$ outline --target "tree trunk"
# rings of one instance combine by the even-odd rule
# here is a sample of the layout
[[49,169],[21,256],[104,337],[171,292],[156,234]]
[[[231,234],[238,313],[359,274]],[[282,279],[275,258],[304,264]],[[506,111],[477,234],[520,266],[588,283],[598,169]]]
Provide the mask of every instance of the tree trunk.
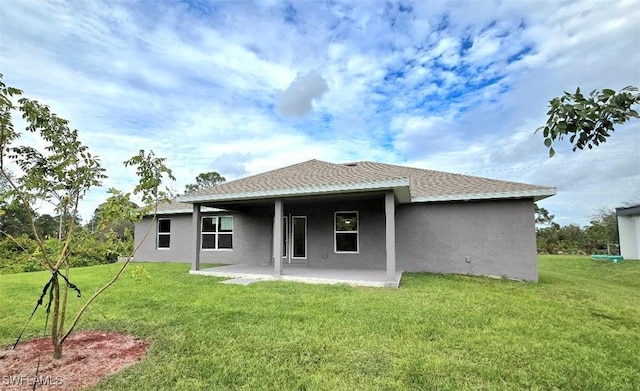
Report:
[[54,351],[53,358],[56,359],[61,359],[62,357],[62,345],[59,340],[58,340],[57,344],[54,344]]
[[[61,306],[59,321],[58,334],[60,341],[60,345],[65,342],[63,336],[65,335],[64,326],[65,321],[66,317],[66,311],[68,294],[69,286],[65,283],[63,286],[63,290],[60,304]],[[68,280],[69,276],[69,267],[68,262],[65,262],[65,276]]]
[[51,323],[51,327],[52,341],[54,349],[53,358],[56,359],[62,359],[62,344],[58,327],[58,320],[60,305],[60,296],[58,275],[56,274],[53,279],[53,300],[51,316],[52,316]]

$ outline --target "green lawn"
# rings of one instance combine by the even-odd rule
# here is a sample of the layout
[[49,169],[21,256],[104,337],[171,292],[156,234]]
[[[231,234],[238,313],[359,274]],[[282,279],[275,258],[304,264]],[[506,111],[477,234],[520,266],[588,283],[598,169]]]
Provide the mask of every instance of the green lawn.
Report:
[[[188,275],[186,264],[145,264],[152,278],[140,283],[128,273],[90,308],[79,328],[121,330],[152,341],[151,349],[141,363],[101,382],[96,390],[127,389],[146,390],[169,389],[366,390],[391,389],[432,390],[487,389],[639,390],[640,382],[640,261],[627,261],[617,264],[591,260],[585,257],[547,256],[540,258],[540,283],[523,283],[479,277],[405,274],[400,289],[360,288],[276,282],[263,282],[247,286],[218,284],[221,279]],[[10,345],[25,322],[48,276],[44,272],[0,276],[0,346]],[[88,294],[116,270],[117,264],[76,269],[71,279]],[[27,332],[26,339],[41,333],[43,314],[40,310]],[[84,299],[69,299],[75,307]]]

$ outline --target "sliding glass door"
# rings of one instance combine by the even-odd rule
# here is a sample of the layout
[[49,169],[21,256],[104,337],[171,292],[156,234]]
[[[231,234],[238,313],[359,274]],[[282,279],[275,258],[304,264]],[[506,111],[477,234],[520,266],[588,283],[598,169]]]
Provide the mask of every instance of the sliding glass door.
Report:
[[290,263],[294,260],[307,258],[307,216],[292,216],[290,215],[283,217],[283,246],[282,250],[283,258]]

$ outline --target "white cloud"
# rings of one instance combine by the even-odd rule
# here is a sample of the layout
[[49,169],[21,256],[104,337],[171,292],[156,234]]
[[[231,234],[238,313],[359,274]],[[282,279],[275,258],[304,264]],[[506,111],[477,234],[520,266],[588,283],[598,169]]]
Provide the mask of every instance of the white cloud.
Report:
[[312,71],[305,74],[298,73],[296,77],[286,89],[277,95],[277,108],[280,114],[287,117],[292,116],[303,117],[312,111],[312,104],[315,100],[319,99],[325,94],[328,89],[327,81],[316,71]]
[[473,43],[467,55],[467,59],[468,61],[484,63],[488,62],[492,60],[492,58],[500,48],[500,40],[487,33],[485,33],[478,36],[473,39]]

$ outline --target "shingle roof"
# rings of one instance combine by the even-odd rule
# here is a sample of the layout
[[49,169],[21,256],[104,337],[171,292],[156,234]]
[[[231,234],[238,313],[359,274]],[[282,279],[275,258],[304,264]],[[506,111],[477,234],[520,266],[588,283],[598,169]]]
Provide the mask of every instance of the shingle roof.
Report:
[[313,188],[324,189],[337,189],[346,186],[356,190],[358,184],[395,183],[395,186],[400,186],[403,180],[408,185],[412,202],[446,200],[450,199],[499,198],[532,196],[542,198],[555,194],[555,189],[547,187],[437,171],[365,161],[353,163],[337,164],[316,160],[310,160],[304,162],[199,190],[178,198],[184,202],[214,201],[223,199],[231,200],[235,194],[244,199],[250,199],[251,195],[280,194],[293,195],[310,193],[302,190]]
[[623,216],[636,215],[640,214],[640,204],[636,204],[638,205],[633,205],[621,207],[616,208],[616,214],[619,216]]
[[[174,199],[169,201],[165,202],[158,203],[157,210],[157,215],[178,214],[189,214],[193,212],[193,206],[188,203],[179,202]],[[201,210],[203,212],[216,212],[222,209],[210,208],[206,208],[206,207]],[[151,214],[152,212],[148,213]]]

